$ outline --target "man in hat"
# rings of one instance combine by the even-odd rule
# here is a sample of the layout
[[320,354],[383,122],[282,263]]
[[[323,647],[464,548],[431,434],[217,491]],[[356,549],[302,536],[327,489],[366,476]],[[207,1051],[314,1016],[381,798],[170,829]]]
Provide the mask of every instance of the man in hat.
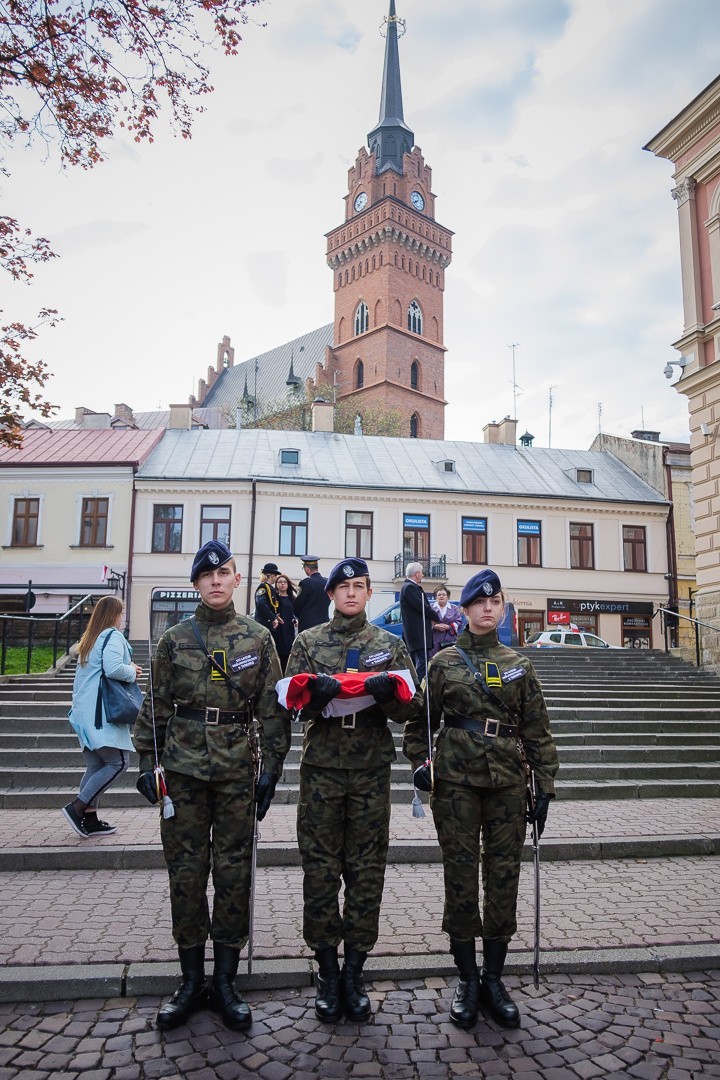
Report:
[[[407,691],[405,704],[399,701],[392,671],[408,671],[415,685],[415,672],[402,640],[369,623],[365,609],[372,592],[366,561],[348,557],[333,568],[327,580],[327,593],[336,606],[331,620],[296,637],[286,669],[286,677],[314,672],[310,699],[300,715],[307,720],[301,761],[297,832],[304,874],[303,936],[308,946],[314,951],[319,970],[315,1011],[320,1020],[335,1022],[344,1014],[351,1021],[364,1021],[370,1016],[370,1003],[361,978],[364,961],[376,943],[389,839],[391,762],[397,758],[388,720],[401,724],[421,710],[421,693]],[[357,712],[330,716],[330,704],[341,692],[341,678],[356,671],[366,699]],[[339,971],[338,946],[344,941],[344,967]],[[337,896],[344,881],[344,903],[341,915]],[[369,673],[363,684],[361,673]]]
[[273,562],[268,562],[261,568],[261,581],[255,593],[255,603],[254,620],[271,631],[276,630],[279,624],[279,609],[280,605],[278,593],[275,587],[275,583],[280,572],[278,566]]
[[[134,745],[140,756],[138,790],[154,804],[163,790],[157,764],[161,764],[171,804],[164,809],[160,825],[163,851],[169,874],[173,936],[177,944],[183,980],[179,989],[156,1015],[159,1029],[175,1028],[208,1002],[230,1028],[243,1030],[251,1024],[251,1010],[234,988],[240,952],[248,940],[254,818],[262,819],[268,811],[290,742],[289,716],[278,704],[275,685],[282,673],[270,632],[234,610],[233,595],[241,580],[231,551],[219,540],[211,540],[197,551],[189,578],[202,599],[193,617],[168,629],[159,641],[152,668],[151,688],[134,729]],[[206,987],[204,965],[207,936],[213,940],[214,970],[210,987]],[[208,912],[207,885],[211,868],[214,888],[212,920]],[[257,779],[258,748],[254,720],[258,730],[263,773]]]
[[318,557],[314,555],[306,555],[302,560],[301,564],[306,576],[300,583],[297,595],[293,603],[293,609],[298,621],[298,632],[320,625],[327,621],[329,612],[329,599],[326,592],[327,580],[319,573],[318,562]]

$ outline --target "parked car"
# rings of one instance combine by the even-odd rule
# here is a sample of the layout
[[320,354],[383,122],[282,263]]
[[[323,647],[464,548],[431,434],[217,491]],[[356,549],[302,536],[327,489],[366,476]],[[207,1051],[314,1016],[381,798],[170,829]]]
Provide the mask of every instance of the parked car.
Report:
[[[402,636],[402,621],[399,601],[397,601],[371,620],[371,623],[399,636]],[[506,607],[506,611],[502,621],[498,627],[498,637],[503,644],[513,647],[517,646],[517,622],[514,604],[508,603]]]
[[554,629],[530,634],[525,643],[526,647],[539,648],[586,648],[609,649],[618,649],[622,646],[611,645],[596,635],[582,630],[565,630]]

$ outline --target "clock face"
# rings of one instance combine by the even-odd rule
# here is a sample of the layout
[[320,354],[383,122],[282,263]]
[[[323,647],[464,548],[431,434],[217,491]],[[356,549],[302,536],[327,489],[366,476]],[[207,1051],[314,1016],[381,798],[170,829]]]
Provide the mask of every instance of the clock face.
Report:
[[413,205],[418,211],[422,211],[425,205],[425,201],[422,194],[418,191],[414,190],[411,193],[411,201]]
[[356,212],[360,212],[366,207],[368,200],[368,195],[364,192],[360,192],[356,197],[354,203],[354,208]]

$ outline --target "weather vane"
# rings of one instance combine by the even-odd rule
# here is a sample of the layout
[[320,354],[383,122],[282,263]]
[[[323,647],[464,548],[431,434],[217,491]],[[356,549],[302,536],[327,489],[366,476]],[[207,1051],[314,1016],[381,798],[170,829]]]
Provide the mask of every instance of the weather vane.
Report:
[[380,25],[379,30],[382,37],[386,37],[389,25],[391,24],[395,24],[398,38],[399,37],[403,36],[406,31],[406,21],[396,15],[386,16]]

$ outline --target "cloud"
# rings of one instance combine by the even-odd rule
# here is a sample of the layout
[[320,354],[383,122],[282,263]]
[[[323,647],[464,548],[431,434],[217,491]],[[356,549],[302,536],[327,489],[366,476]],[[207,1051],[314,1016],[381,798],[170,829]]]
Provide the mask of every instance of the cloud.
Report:
[[355,52],[362,38],[361,32],[346,14],[341,4],[330,0],[308,2],[294,4],[290,20],[275,23],[268,18],[270,48],[285,59],[292,59],[305,65],[316,60],[327,61],[327,45],[351,54]]
[[58,254],[63,255],[77,254],[90,248],[111,246],[131,239],[150,230],[150,225],[146,222],[127,222],[108,220],[96,220],[57,231],[53,235],[52,245]]
[[276,158],[267,161],[265,165],[265,172],[272,178],[284,184],[293,185],[309,185],[317,182],[319,169],[324,160],[324,155],[321,151],[308,158],[304,159]]

